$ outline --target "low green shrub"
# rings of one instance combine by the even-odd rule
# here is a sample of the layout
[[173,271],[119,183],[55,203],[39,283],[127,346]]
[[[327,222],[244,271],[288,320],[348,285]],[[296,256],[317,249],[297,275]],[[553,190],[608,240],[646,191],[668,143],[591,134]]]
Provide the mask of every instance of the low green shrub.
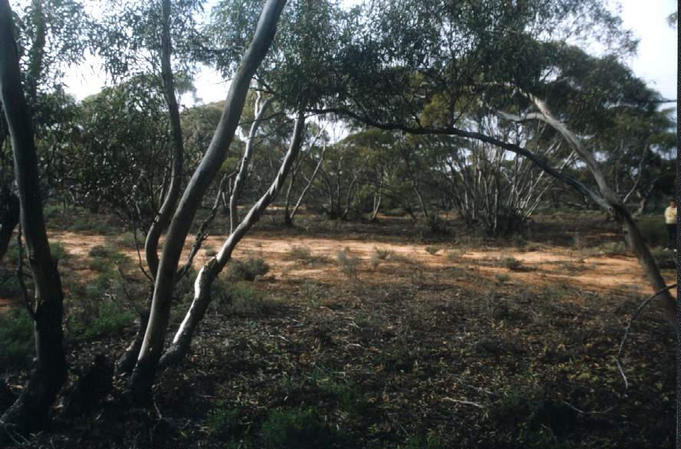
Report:
[[337,263],[339,264],[341,272],[349,278],[354,279],[358,278],[358,271],[360,260],[356,257],[349,255],[349,249],[345,248],[337,253]]
[[269,270],[269,265],[261,258],[248,258],[242,261],[240,260],[232,260],[229,265],[227,275],[230,280],[237,281],[241,280],[250,281],[254,281],[256,277],[265,275]]
[[227,279],[223,279],[219,278],[213,286],[211,294],[215,297],[214,305],[220,313],[241,317],[255,318],[265,316],[281,308],[281,303],[270,298],[247,282],[232,282]]
[[657,264],[659,268],[664,269],[676,269],[676,253],[668,249],[660,247],[656,247],[651,249],[651,253],[655,259]]
[[343,448],[347,446],[339,431],[333,428],[321,419],[313,409],[292,409],[288,410],[273,410],[262,424],[259,435],[262,449],[321,449]]
[[241,414],[241,410],[237,408],[230,408],[226,407],[220,402],[218,402],[217,406],[210,411],[206,420],[206,426],[210,434],[224,438],[229,438],[235,436],[241,429],[242,425],[240,421]]
[[659,246],[663,247],[667,245],[667,241],[668,237],[666,231],[662,214],[658,215],[648,215],[639,217],[636,221],[639,229],[643,237],[650,246]]
[[445,449],[439,437],[435,433],[431,431],[424,435],[418,435],[409,437],[406,441],[404,445],[399,446],[400,449]]
[[286,256],[287,260],[292,260],[304,265],[310,265],[330,263],[327,257],[319,255],[314,255],[308,247],[302,246],[291,246]]
[[91,248],[88,254],[90,258],[88,265],[90,269],[100,272],[108,272],[113,270],[117,266],[122,266],[129,262],[129,259],[125,255],[121,253],[114,247],[110,245],[98,245]]
[[81,339],[88,340],[100,337],[111,336],[118,334],[135,320],[135,316],[134,312],[112,301],[104,301],[97,306],[94,317],[82,316],[79,321],[71,326],[75,334],[76,338]]
[[512,257],[507,257],[502,260],[501,263],[503,266],[512,271],[521,271],[523,268],[522,262]]
[[9,310],[0,312],[0,366],[13,367],[27,366],[34,351],[33,321],[26,310],[21,307],[14,307]]
[[440,246],[436,246],[430,245],[424,248],[427,253],[434,256],[442,249]]

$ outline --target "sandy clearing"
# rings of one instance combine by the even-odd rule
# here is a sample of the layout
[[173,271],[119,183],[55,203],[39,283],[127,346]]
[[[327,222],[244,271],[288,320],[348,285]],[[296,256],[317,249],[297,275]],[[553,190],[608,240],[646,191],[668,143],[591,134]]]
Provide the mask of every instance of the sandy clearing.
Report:
[[[475,271],[478,275],[494,280],[500,275],[507,274],[511,285],[525,285],[544,286],[567,285],[601,293],[608,291],[647,294],[650,289],[635,258],[628,256],[606,257],[584,257],[578,251],[556,247],[544,247],[527,251],[520,248],[478,248],[471,250],[443,247],[434,255],[427,252],[426,245],[405,243],[390,243],[367,240],[290,236],[285,237],[254,233],[243,239],[234,253],[234,258],[261,257],[271,266],[269,275],[275,279],[283,277],[293,280],[335,283],[346,282],[346,277],[341,274],[336,260],[338,252],[347,249],[348,255],[359,259],[359,276],[377,282],[391,282],[391,267],[400,264],[410,264],[422,270],[456,267]],[[68,265],[80,280],[88,280],[95,276],[86,263],[91,248],[114,241],[117,237],[60,231],[50,233],[51,241],[60,242],[68,256]],[[223,237],[210,236],[193,262],[198,269],[223,244]],[[289,253],[293,247],[305,247],[313,256],[324,260],[307,264],[291,259]],[[382,262],[381,270],[373,270],[370,262],[377,248],[393,253],[387,260]],[[521,263],[521,270],[509,270],[502,260],[513,257]],[[136,263],[139,257],[133,248],[122,251]],[[183,256],[184,261],[193,240],[191,235]],[[12,299],[6,297],[0,304]]]

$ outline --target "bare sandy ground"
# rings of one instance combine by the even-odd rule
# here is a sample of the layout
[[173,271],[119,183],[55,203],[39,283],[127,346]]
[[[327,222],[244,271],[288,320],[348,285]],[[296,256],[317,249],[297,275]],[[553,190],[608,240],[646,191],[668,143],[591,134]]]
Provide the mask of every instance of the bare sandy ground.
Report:
[[[510,285],[530,285],[538,287],[566,285],[597,293],[616,292],[628,294],[648,295],[650,288],[634,256],[595,256],[585,257],[584,253],[573,249],[540,245],[529,250],[522,248],[489,248],[461,249],[454,246],[428,247],[422,244],[390,243],[367,240],[338,239],[298,236],[277,236],[255,233],[244,239],[234,253],[233,258],[260,257],[270,265],[269,278],[334,283],[346,282],[347,278],[341,274],[337,261],[339,251],[346,251],[349,257],[358,259],[357,268],[360,278],[370,279],[374,282],[391,282],[391,269],[416,269],[423,271],[454,267],[472,271],[478,276],[494,281],[503,277]],[[51,241],[60,242],[68,256],[68,265],[77,279],[85,282],[97,275],[88,268],[89,251],[95,246],[106,245],[116,237],[61,231],[49,233]],[[218,250],[224,241],[221,237],[210,236],[193,263],[197,269]],[[294,247],[304,248],[315,261],[308,263],[290,256]],[[383,268],[375,270],[377,249],[391,253],[387,259],[378,261]],[[124,253],[136,263],[139,257],[135,249],[125,249]],[[0,298],[0,307],[16,300],[18,298]],[[509,267],[508,258],[514,258],[519,262],[517,267]],[[449,284],[456,280],[446,279],[442,283]],[[193,241],[192,235],[184,255]],[[671,272],[669,282],[673,282]]]
[[[478,248],[471,250],[459,250],[456,246],[442,247],[434,255],[426,250],[427,245],[377,242],[369,240],[335,239],[298,236],[273,237],[256,233],[242,240],[234,253],[234,258],[261,257],[271,266],[269,276],[329,282],[343,282],[336,260],[339,251],[346,250],[350,256],[359,259],[358,271],[362,273],[371,271],[371,260],[377,249],[393,253],[383,264],[416,264],[423,270],[440,268],[450,266],[476,270],[480,275],[494,279],[499,275],[508,274],[514,283],[540,286],[555,284],[572,286],[595,292],[622,291],[644,295],[649,292],[650,288],[634,256],[608,256],[584,257],[584,253],[574,249],[542,246],[528,250],[521,248]],[[52,240],[61,242],[69,257],[87,258],[91,247],[107,244],[107,237],[96,235],[84,235],[71,232],[55,232],[50,235]],[[213,236],[208,238],[194,263],[197,268],[219,249],[223,241],[221,237]],[[327,259],[327,262],[306,264],[291,258],[290,253],[293,247],[306,248],[314,258]],[[510,270],[504,260],[508,258],[513,258],[520,262],[519,268]],[[390,270],[382,270],[382,277],[385,282],[390,282]],[[139,257],[134,250],[127,250],[127,255],[135,261]],[[87,277],[91,274],[83,264],[82,276]]]

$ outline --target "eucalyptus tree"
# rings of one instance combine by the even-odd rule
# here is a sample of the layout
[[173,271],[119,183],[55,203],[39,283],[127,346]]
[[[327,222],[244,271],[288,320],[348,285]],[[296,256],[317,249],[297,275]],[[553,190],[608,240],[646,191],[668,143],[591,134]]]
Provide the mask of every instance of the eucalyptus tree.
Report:
[[[255,107],[247,144],[241,161],[230,201],[231,209],[230,232],[219,251],[200,269],[194,284],[194,298],[170,346],[161,360],[163,366],[182,360],[190,346],[193,335],[211,300],[210,292],[213,282],[229,261],[235,247],[257,221],[264,210],[275,198],[281,190],[305,139],[305,131],[307,110],[323,101],[322,92],[323,80],[315,78],[315,74],[325,75],[323,59],[332,56],[336,45],[332,37],[334,32],[334,16],[339,12],[329,2],[291,1],[281,17],[281,28],[268,54],[260,53],[262,66],[250,73],[254,76],[257,90],[266,93],[259,107]],[[270,96],[274,97],[273,105],[278,105],[278,113],[296,117],[287,149],[269,186],[249,209],[247,213],[240,221],[234,207],[238,199],[254,149],[253,143],[270,101]],[[250,36],[250,25],[254,20],[253,2],[237,0],[223,2],[218,5],[216,15],[218,19],[215,35],[218,43],[226,41],[238,51],[240,43],[245,43],[244,36]],[[276,2],[268,1],[258,23],[253,40],[257,40],[261,26],[266,23],[269,14],[281,13],[283,2],[276,6]],[[219,63],[225,73],[229,73],[234,67],[233,55],[226,51]],[[246,60],[251,53],[252,44],[246,51]],[[225,28],[220,25],[226,22],[232,25]],[[266,143],[265,139],[257,145]]]
[[[631,248],[638,258],[655,292],[665,288],[664,281],[630,214],[610,188],[594,155],[563,122],[564,116],[555,118],[543,100],[551,89],[556,89],[569,71],[555,70],[570,52],[558,50],[575,48],[559,41],[593,38],[598,40],[611,50],[621,54],[633,50],[635,43],[621,27],[621,20],[610,12],[605,1],[539,0],[511,3],[500,0],[488,2],[464,2],[399,0],[374,9],[371,2],[366,7],[365,20],[358,22],[346,52],[349,61],[339,65],[356,69],[344,72],[343,94],[336,94],[337,103],[324,111],[343,115],[371,126],[415,134],[446,135],[478,140],[524,157],[549,174],[574,188],[602,208],[615,216],[622,225]],[[466,126],[462,119],[470,108],[478,106],[481,101],[491,111],[504,111],[511,114],[533,108],[535,113],[532,119],[541,119],[574,150],[591,175],[594,184],[581,182],[565,173],[536,152],[494,134],[485,134]],[[661,293],[669,310],[674,305],[673,298],[667,293]],[[615,106],[623,106],[622,97],[616,94],[610,100]],[[434,109],[443,112],[431,119],[429,112]]]
[[[145,177],[153,182],[151,189],[157,189],[164,194],[162,201],[153,208],[145,241],[145,256],[150,278],[155,279],[159,263],[158,248],[162,233],[169,223],[180,197],[183,179],[184,145],[177,91],[182,87],[186,88],[193,69],[200,59],[201,35],[198,30],[197,15],[202,6],[200,1],[193,0],[181,1],[162,0],[148,3],[133,2],[111,3],[106,15],[98,22],[98,30],[103,37],[97,47],[97,53],[103,57],[105,68],[113,80],[118,80],[133,77],[145,77],[155,83],[165,106],[168,126],[168,139],[160,139],[152,145],[151,151],[168,150],[169,164],[156,164],[157,171],[169,166],[168,173],[160,182],[145,172],[139,174],[141,182]],[[126,372],[132,368],[136,355],[140,348],[149,313],[145,310],[141,315],[138,334],[121,360],[119,370]]]
[[[284,203],[284,224],[287,226],[293,226],[295,218],[308,193],[313,186],[313,184],[323,164],[327,148],[328,140],[324,127],[322,127],[315,134],[307,146],[307,149],[292,168],[288,187],[287,188]],[[296,181],[301,178],[304,180],[304,184],[297,183]]]
[[13,148],[15,177],[18,188],[21,210],[21,225],[26,241],[35,288],[33,302],[26,298],[27,307],[35,324],[36,362],[28,382],[18,399],[0,418],[5,430],[25,433],[38,430],[45,426],[50,408],[67,375],[67,367],[62,343],[63,337],[62,328],[63,294],[60,278],[56,264],[51,255],[45,227],[39,185],[38,163],[31,117],[22,86],[18,54],[13,32],[12,13],[7,0],[1,0],[0,5],[0,97]]
[[[163,189],[165,195],[148,229],[145,244],[145,254],[151,277],[155,277],[158,265],[158,247],[161,234],[168,224],[179,199],[182,183],[184,152],[184,146],[177,92],[182,87],[187,88],[187,82],[201,57],[202,40],[197,19],[203,2],[195,0],[185,0],[179,1],[161,0],[157,2],[125,2],[113,4],[99,24],[103,38],[96,51],[104,58],[106,70],[114,80],[144,74],[157,82],[167,109],[169,129],[168,149],[170,154],[170,173]],[[186,83],[178,83],[178,79]]]
[[[517,155],[510,155],[503,149],[485,142],[451,136],[431,136],[433,176],[442,186],[440,190],[448,196],[452,206],[467,225],[489,235],[506,235],[520,231],[540,204],[546,192],[552,185],[554,180],[526,159]],[[529,123],[509,123],[494,115],[478,111],[467,115],[465,119],[468,127],[484,134],[496,133],[501,140],[513,142],[529,148],[546,159],[554,161],[563,168],[569,167],[575,155],[547,131],[547,126],[539,126]]]
[[[63,167],[59,164],[58,152],[72,136],[73,122],[69,120],[73,115],[73,101],[64,92],[63,75],[66,68],[81,61],[85,50],[89,44],[89,32],[92,22],[85,12],[80,2],[72,0],[50,0],[44,1],[32,0],[28,2],[20,2],[13,12],[15,16],[14,33],[17,39],[17,50],[27,103],[30,110],[39,153],[39,165],[41,173],[41,190],[44,194],[58,181]],[[0,189],[3,193],[0,197],[0,253],[1,260],[13,230],[19,219],[17,204],[18,200],[13,188],[13,178],[9,148],[5,143],[9,134],[3,113],[0,119]]]
[[162,350],[168,323],[174,284],[180,256],[183,246],[201,199],[218,172],[226,156],[225,152],[234,137],[252,77],[267,53],[274,36],[279,17],[285,4],[285,0],[268,0],[264,5],[256,26],[252,39],[236,71],[231,83],[221,118],[212,140],[204,156],[185,189],[171,219],[155,279],[154,290],[148,323],[137,361],[130,380],[130,387],[134,398],[139,401],[146,401],[149,396]]
[[92,210],[103,209],[107,212],[120,216],[125,222],[146,225],[151,222],[160,207],[166,174],[163,168],[169,166],[170,158],[166,149],[169,141],[168,128],[168,114],[159,85],[148,76],[138,76],[113,87],[106,87],[99,93],[83,100],[80,106],[78,123],[82,130],[60,154],[65,163],[63,194],[68,194],[74,202]]

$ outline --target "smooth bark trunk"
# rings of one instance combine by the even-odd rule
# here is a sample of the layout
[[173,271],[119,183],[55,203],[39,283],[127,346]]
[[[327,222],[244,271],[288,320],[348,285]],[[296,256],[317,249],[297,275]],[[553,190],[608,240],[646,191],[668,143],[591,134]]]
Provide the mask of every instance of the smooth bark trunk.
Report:
[[311,187],[320,169],[323,162],[326,149],[326,145],[325,144],[320,155],[320,158],[311,176],[307,181],[306,185],[300,195],[297,201],[290,214],[290,219],[292,225],[293,221],[304,199]]
[[[562,123],[554,117],[544,102],[533,96],[528,95],[540,112],[541,118],[562,135],[568,141],[575,151],[585,162],[599,189],[604,201],[615,218],[623,228],[628,245],[639,261],[654,291],[659,291],[665,288],[666,284],[659,270],[658,266],[632,216],[622,200],[609,186],[604,174],[594,156],[584,148],[579,138]],[[661,295],[669,319],[673,321],[676,308],[676,299],[666,290]]]
[[194,299],[169,348],[164,355],[161,361],[162,366],[166,366],[179,363],[185,356],[189,349],[194,333],[205,313],[211,300],[210,292],[212,284],[231,257],[233,250],[250,228],[256,223],[263,212],[274,199],[282,187],[302,144],[305,125],[304,113],[300,111],[297,118],[292,141],[278,173],[269,188],[252,208],[243,220],[225,242],[216,256],[201,268],[194,285]]
[[35,304],[33,312],[37,360],[27,385],[15,403],[5,412],[0,420],[5,424],[22,433],[39,430],[46,425],[50,409],[67,376],[67,368],[62,344],[63,336],[62,330],[63,296],[61,282],[56,265],[52,258],[46,232],[40,195],[37,158],[30,116],[22,89],[16,44],[14,40],[11,11],[7,0],[0,0],[0,95],[10,134],[14,158],[14,169],[21,209],[20,219],[28,251],[28,258],[35,286]]
[[277,23],[286,0],[268,0],[264,6],[257,25],[253,39],[232,81],[221,118],[211,142],[203,158],[188,184],[171,221],[156,277],[149,321],[139,356],[130,381],[130,388],[133,400],[142,403],[148,402],[166,334],[177,268],[186,237],[200,202],[224,161],[228,147],[233,139],[241,114],[252,77],[267,53],[274,37]]
[[158,246],[161,234],[170,221],[181,192],[181,182],[184,152],[182,132],[180,120],[179,108],[175,94],[174,79],[171,63],[172,44],[170,34],[170,0],[162,0],[161,63],[161,72],[164,95],[168,108],[169,119],[171,134],[172,164],[169,187],[159,211],[148,231],[145,243],[145,255],[151,275],[155,280],[159,263],[158,254]]
[[233,232],[236,226],[239,221],[237,203],[246,180],[248,169],[254,149],[255,136],[262,120],[262,116],[268,108],[271,101],[271,97],[266,100],[262,107],[260,107],[260,93],[258,93],[254,109],[254,120],[251,125],[247,142],[238,172],[234,182],[230,198],[230,203],[229,207],[230,213],[230,233]]

